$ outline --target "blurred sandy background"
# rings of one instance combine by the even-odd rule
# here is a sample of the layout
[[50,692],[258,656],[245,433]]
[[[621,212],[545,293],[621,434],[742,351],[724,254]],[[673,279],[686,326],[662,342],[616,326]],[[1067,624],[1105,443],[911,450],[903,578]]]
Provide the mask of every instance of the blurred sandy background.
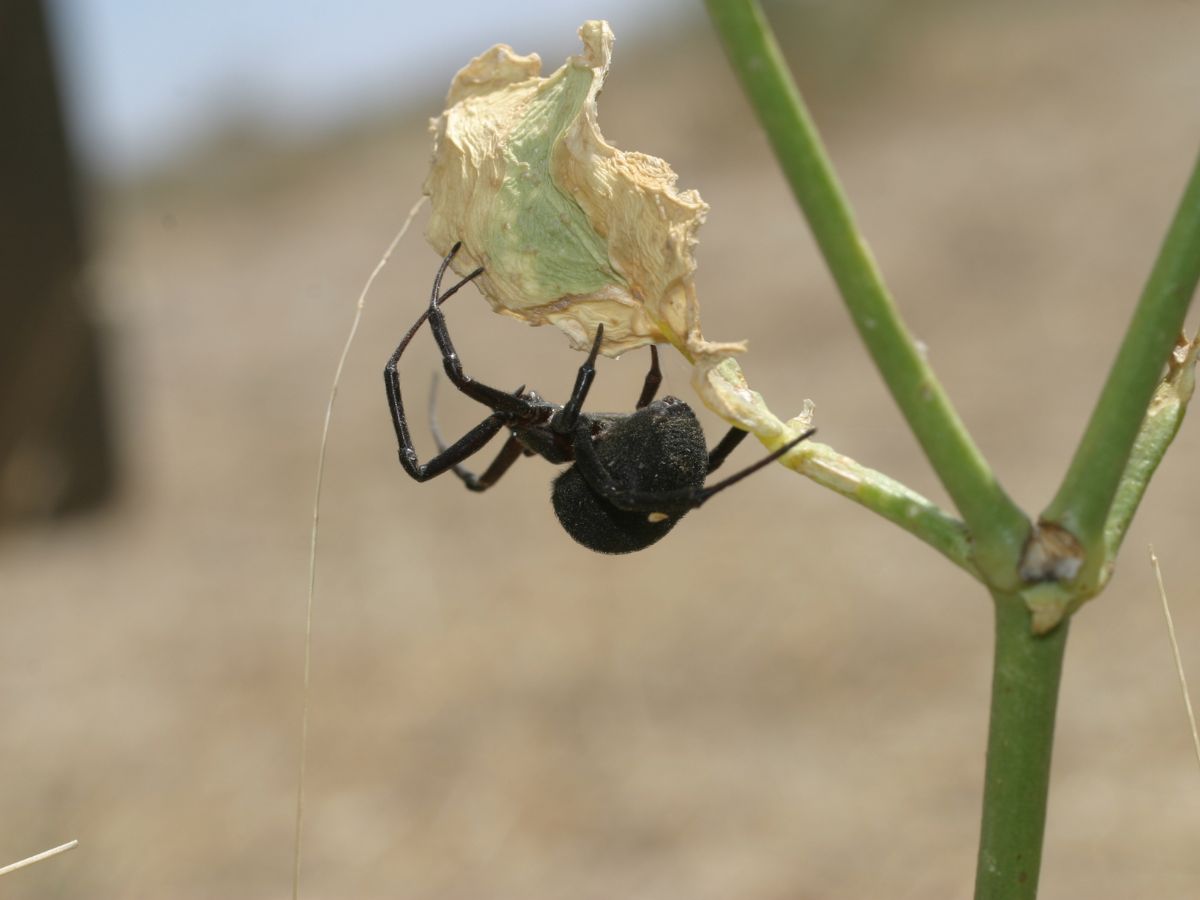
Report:
[[[471,495],[450,477],[418,487],[399,468],[379,374],[390,349],[420,311],[437,260],[420,235],[421,218],[376,285],[337,405],[325,489],[316,617],[303,895],[309,898],[962,898],[973,886],[991,647],[990,603],[974,583],[911,538],[781,468],[766,471],[690,517],[653,550],[621,559],[588,554],[562,534],[547,503],[551,466],[524,460],[489,495]],[[398,116],[285,150],[239,129],[159,174],[94,190],[94,276],[110,341],[124,482],[118,504],[100,515],[0,535],[1,863],[78,836],[79,850],[3,880],[4,898],[282,898],[289,895],[312,474],[328,385],[360,285],[419,193],[441,88]],[[1072,451],[1200,143],[1200,4],[1167,0],[1144,3],[799,7],[778,20],[871,245],[905,314],[1008,490],[1031,512],[1048,500]],[[864,354],[700,11],[678,31],[619,40],[601,107],[606,136],[621,147],[662,155],[713,207],[701,237],[699,287],[711,339],[750,339],[747,375],[781,416],[813,397],[824,441],[944,501]],[[1197,422],[1188,422],[1151,489],[1110,590],[1075,620],[1066,664],[1042,885],[1044,898],[1200,896],[1200,783],[1144,547],[1155,542],[1173,598],[1185,661],[1200,684]],[[449,322],[470,373],[564,399],[580,359],[557,333],[495,318],[472,292],[454,302]],[[641,352],[601,366],[593,407],[629,408],[647,363]],[[425,338],[404,361],[418,439],[430,447],[422,406],[435,357]],[[440,411],[447,434],[461,433],[481,411],[445,393]],[[667,390],[689,397],[685,368],[669,359]],[[445,59],[438,80],[445,85],[466,56]],[[757,457],[748,444],[730,465]]]

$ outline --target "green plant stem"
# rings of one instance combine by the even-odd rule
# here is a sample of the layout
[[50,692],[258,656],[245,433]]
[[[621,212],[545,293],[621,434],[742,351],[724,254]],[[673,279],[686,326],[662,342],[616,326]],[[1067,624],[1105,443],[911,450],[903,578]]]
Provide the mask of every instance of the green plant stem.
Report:
[[990,585],[1011,590],[1017,589],[1016,563],[1029,533],[1029,521],[1002,489],[962,423],[933,372],[904,325],[863,238],[859,235],[849,206],[805,106],[760,9],[753,0],[706,0],[709,14],[796,197],[860,335],[918,441],[974,537],[974,553],[977,566]]
[[1062,484],[1042,518],[1072,532],[1087,554],[1082,581],[1096,581],[1102,561],[1101,547],[1106,521],[1151,399],[1173,345],[1179,335],[1200,275],[1200,157],[1196,160],[1192,174],[1093,413]]
[[1043,637],[1031,634],[1030,615],[1021,596],[995,594],[995,651],[982,824],[974,900],[1032,900],[1036,897],[1044,833],[1057,698],[1069,618]]

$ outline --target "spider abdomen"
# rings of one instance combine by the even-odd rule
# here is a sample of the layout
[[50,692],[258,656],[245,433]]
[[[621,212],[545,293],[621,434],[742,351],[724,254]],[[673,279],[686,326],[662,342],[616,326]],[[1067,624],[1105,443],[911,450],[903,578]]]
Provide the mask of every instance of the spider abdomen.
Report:
[[[630,415],[608,418],[594,442],[597,458],[620,491],[644,494],[662,494],[674,491],[702,489],[709,465],[704,433],[692,409],[683,401],[667,396]],[[682,516],[683,512],[668,513],[651,509],[623,510],[592,487],[575,464],[558,476],[552,486],[552,503],[561,525],[577,542],[594,551],[618,554],[644,549],[665,536]]]

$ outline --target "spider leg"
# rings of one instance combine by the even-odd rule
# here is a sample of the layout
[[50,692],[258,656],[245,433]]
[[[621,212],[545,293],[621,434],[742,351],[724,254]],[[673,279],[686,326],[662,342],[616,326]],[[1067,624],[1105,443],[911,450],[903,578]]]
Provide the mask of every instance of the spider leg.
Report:
[[451,468],[469,490],[476,492],[482,492],[493,486],[524,453],[524,448],[518,439],[514,436],[510,435],[493,461],[487,468],[482,475],[477,475],[459,464],[453,464]]
[[578,371],[576,381],[569,399],[550,421],[551,428],[558,434],[569,434],[575,429],[582,407],[595,376],[595,362],[603,339],[604,327],[602,322],[597,327],[596,335],[588,356]]
[[714,484],[703,488],[701,503],[710,498],[715,494],[729,487],[778,459],[802,442],[816,433],[816,428],[810,428],[784,445],[758,461]]
[[[528,402],[498,389],[477,381],[466,374],[450,337],[444,315],[440,309],[441,300],[438,296],[441,278],[448,265],[461,246],[461,242],[454,245],[443,261],[435,280],[429,306],[426,313],[431,330],[443,357],[443,366],[450,380],[461,392],[496,411],[518,414],[527,413],[530,408]],[[470,280],[483,272],[482,266],[466,277]]]
[[686,488],[659,492],[631,490],[624,488],[616,482],[598,458],[589,432],[584,427],[576,430],[576,464],[590,486],[606,500],[619,509],[636,512],[659,513],[669,516],[678,516],[700,506],[717,493],[733,485],[783,456],[801,442],[816,432],[811,429],[749,466],[713,485],[700,488]]
[[[407,332],[385,366],[384,377],[393,422],[399,446],[398,453],[400,461],[406,472],[417,481],[425,481],[455,466],[479,450],[507,424],[514,412],[529,412],[528,402],[499,391],[495,392],[506,401],[503,405],[493,406],[492,414],[457,441],[425,464],[420,463],[410,434],[404,409],[397,366],[401,356],[425,320],[437,317],[441,322],[441,329],[445,331],[444,319],[438,307],[463,286],[481,273],[483,269],[477,269],[451,287],[443,294],[439,294],[442,277],[460,245],[456,244],[442,262],[435,279],[429,307]],[[468,396],[478,397],[468,392]]]
[[[481,476],[475,474],[459,463],[452,464],[451,468],[469,490],[477,492],[485,491],[499,480],[518,458],[524,455],[531,455],[515,436],[510,435],[497,456]],[[429,405],[429,423],[431,432],[439,453],[444,453],[448,448],[441,435],[436,418],[436,396],[437,382],[436,375],[431,385]],[[524,384],[513,393],[518,396],[524,391]]]
[[[456,244],[449,254],[443,261],[435,280],[434,293],[436,304],[440,306],[467,284],[484,272],[482,268],[478,268],[457,282],[439,296],[437,295],[442,275],[460,245]],[[399,359],[421,326],[429,316],[429,308],[426,308],[407,332],[392,355],[385,369],[394,372]]]
[[654,400],[663,378],[659,364],[659,358],[656,345],[651,344],[649,348],[651,353],[651,366],[645,378],[642,390],[635,408],[640,410],[646,407]]
[[422,482],[430,479],[454,467],[484,447],[505,425],[508,417],[503,413],[493,413],[456,442],[425,464],[419,462],[415,449],[409,444],[401,443],[399,450],[399,459],[406,472],[417,481]]
[[[428,317],[429,312],[427,308],[404,336],[385,365],[384,376],[393,423],[401,449],[412,450],[412,443],[404,411],[397,368],[399,360],[417,332]],[[449,299],[463,286],[478,275],[480,271],[475,271],[454,285],[436,300],[439,305]],[[444,261],[435,280],[435,297],[442,276],[458,245]]]
[[732,427],[718,444],[713,447],[708,453],[708,463],[707,472],[710,474],[718,468],[732,451],[743,441],[748,434],[745,430],[736,427]]

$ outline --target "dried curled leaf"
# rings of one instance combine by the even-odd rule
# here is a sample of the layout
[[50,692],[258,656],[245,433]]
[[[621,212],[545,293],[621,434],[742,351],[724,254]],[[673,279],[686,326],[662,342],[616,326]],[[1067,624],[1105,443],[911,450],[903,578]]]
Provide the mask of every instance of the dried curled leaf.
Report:
[[433,203],[426,237],[441,255],[459,240],[464,245],[452,264],[460,275],[482,265],[485,273],[475,282],[495,311],[535,325],[555,324],[578,350],[589,348],[599,324],[604,323],[603,353],[612,356],[651,343],[672,343],[694,366],[693,383],[705,403],[725,419],[772,443],[806,428],[812,410],[786,424],[771,414],[758,394],[750,391],[730,355],[745,350],[744,343],[710,343],[701,334],[694,278],[696,234],[709,209],[695,190],[677,190],[675,173],[665,161],[642,153],[622,151],[606,142],[598,127],[596,99],[609,69],[614,38],[607,22],[588,21],[578,30],[585,51],[545,78],[538,55],[519,56],[507,45],[497,45],[470,62],[453,78],[444,113],[430,124],[435,137],[433,163],[424,188]]
[[451,84],[445,112],[433,122],[435,144],[433,165],[424,189],[433,201],[427,237],[440,254],[460,239],[464,246],[454,264],[460,275],[479,264],[486,270],[477,283],[496,311],[535,324],[554,324],[566,333],[577,348],[588,347],[599,323],[605,324],[604,353],[612,355],[653,342],[670,342],[690,357],[704,351],[736,352],[742,345],[710,346],[700,335],[693,283],[695,235],[709,209],[695,190],[677,191],[675,174],[666,162],[645,154],[621,151],[606,142],[598,128],[596,101],[610,63],[614,35],[604,21],[589,21],[578,30],[585,49],[548,77],[541,77],[538,55],[521,56],[505,45],[495,46],[462,69]]

